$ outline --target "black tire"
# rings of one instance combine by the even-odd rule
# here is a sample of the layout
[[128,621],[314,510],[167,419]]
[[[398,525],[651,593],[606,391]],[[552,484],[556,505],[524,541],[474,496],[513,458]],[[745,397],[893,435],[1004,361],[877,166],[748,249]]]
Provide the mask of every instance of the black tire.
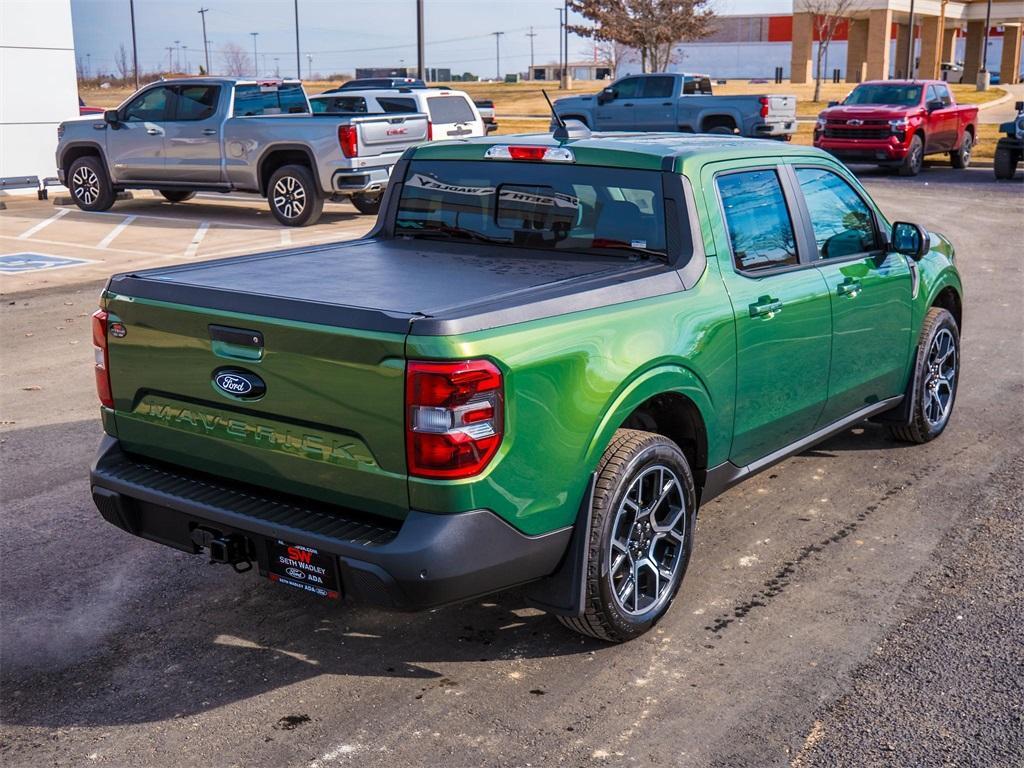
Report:
[[380,209],[382,198],[381,194],[372,195],[365,193],[356,193],[351,196],[352,205],[361,213],[371,215],[377,215]]
[[71,197],[81,210],[96,212],[108,210],[114,203],[116,196],[102,161],[94,156],[85,156],[75,160],[68,170],[66,178]]
[[920,136],[916,135],[912,137],[911,143],[906,156],[898,169],[899,176],[913,177],[919,174],[923,165],[924,149],[923,142]]
[[711,128],[705,132],[709,134],[714,134],[735,135],[735,129],[727,126],[722,125],[718,125]]
[[157,191],[167,200],[172,203],[180,203],[192,199],[195,195],[195,191],[173,190],[164,190],[162,189]]
[[[894,438],[901,441],[922,444],[938,437],[947,426],[955,404],[960,370],[960,345],[959,330],[953,315],[943,308],[932,307],[926,315],[920,334],[910,396],[912,400],[909,419],[906,423],[890,425],[890,430]],[[942,339],[948,339],[951,345],[948,353],[943,350]]]
[[271,212],[280,223],[286,226],[302,226],[314,224],[321,216],[324,200],[309,168],[302,165],[293,164],[280,167],[272,174],[267,187],[267,198]]
[[997,179],[1013,179],[1017,170],[1019,159],[1014,151],[1006,147],[996,147],[994,158],[994,174]]
[[954,169],[965,169],[969,167],[971,159],[972,150],[974,143],[974,138],[973,133],[969,130],[965,130],[963,139],[959,148],[950,152],[950,158],[951,164]]
[[[582,617],[558,617],[560,622],[576,632],[608,642],[624,642],[640,636],[652,628],[669,609],[685,573],[691,553],[696,510],[696,497],[692,473],[686,458],[675,443],[658,434],[636,430],[619,429],[598,464],[592,507],[584,612]],[[646,560],[662,562],[663,557],[670,576],[657,575],[652,585],[655,569],[643,564]],[[662,500],[645,511],[645,499],[648,503],[660,487],[658,498]],[[639,594],[651,591],[650,601],[641,602]],[[623,566],[627,567],[626,578],[618,579],[623,573]],[[613,536],[619,543],[617,548],[612,543]],[[625,607],[632,600],[632,610]]]

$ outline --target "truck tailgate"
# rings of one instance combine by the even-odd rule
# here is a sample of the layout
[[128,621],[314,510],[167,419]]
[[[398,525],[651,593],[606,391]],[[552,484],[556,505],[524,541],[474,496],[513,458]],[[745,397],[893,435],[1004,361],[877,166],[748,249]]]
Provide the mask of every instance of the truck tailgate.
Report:
[[[120,339],[111,334],[109,352],[117,434],[127,451],[243,482],[391,517],[403,518],[408,506],[404,450],[404,334],[364,331],[213,310],[169,301],[149,301],[108,292],[106,306],[112,322],[120,321],[126,330]],[[258,396],[228,394],[216,384],[219,374],[239,375],[263,384],[266,393]]]
[[768,95],[768,121],[793,120],[796,118],[796,97],[784,95]]
[[357,126],[359,141],[358,157],[363,157],[402,152],[407,148],[426,142],[428,138],[428,117],[423,114],[394,114],[352,118],[351,123]]

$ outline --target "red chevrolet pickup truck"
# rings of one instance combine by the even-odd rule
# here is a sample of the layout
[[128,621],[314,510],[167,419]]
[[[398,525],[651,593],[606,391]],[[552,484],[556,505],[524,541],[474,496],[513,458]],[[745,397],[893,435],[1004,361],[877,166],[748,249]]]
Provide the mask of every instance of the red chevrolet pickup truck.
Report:
[[972,149],[977,137],[977,106],[957,104],[947,83],[933,80],[867,81],[854,88],[844,101],[834,103],[819,114],[814,133],[814,145],[847,162],[860,162],[897,167],[900,175],[914,176],[919,173],[926,155],[947,153],[954,168],[962,169],[969,165]]

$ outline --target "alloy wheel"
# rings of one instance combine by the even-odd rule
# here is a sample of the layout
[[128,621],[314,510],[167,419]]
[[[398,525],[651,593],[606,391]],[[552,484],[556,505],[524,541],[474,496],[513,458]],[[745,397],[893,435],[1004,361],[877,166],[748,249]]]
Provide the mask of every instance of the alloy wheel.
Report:
[[87,205],[94,203],[99,198],[100,188],[100,181],[97,174],[93,170],[87,166],[83,165],[78,167],[72,176],[72,183],[71,187],[74,197],[79,201]]
[[273,202],[275,207],[285,218],[296,218],[301,215],[306,205],[306,192],[300,181],[293,176],[283,176],[276,182],[273,192]]
[[943,425],[948,418],[951,411],[955,393],[958,360],[955,340],[951,331],[947,328],[942,328],[935,336],[929,349],[927,361],[928,369],[925,380],[923,413],[930,426],[934,428]]
[[621,611],[634,616],[660,609],[671,597],[683,562],[687,535],[685,499],[682,485],[676,474],[668,467],[658,464],[647,468],[632,481],[618,508],[611,530],[609,578],[612,595]]

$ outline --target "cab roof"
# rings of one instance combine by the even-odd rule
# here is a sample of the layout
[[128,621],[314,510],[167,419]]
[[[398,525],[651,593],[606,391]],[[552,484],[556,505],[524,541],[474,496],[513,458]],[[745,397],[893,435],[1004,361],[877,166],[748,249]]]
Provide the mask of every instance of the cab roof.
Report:
[[703,162],[744,158],[758,158],[773,159],[781,156],[830,157],[827,153],[809,146],[792,145],[777,141],[708,134],[607,132],[559,141],[550,134],[523,134],[495,136],[430,143],[414,148],[412,158],[423,160],[482,160],[488,148],[495,146],[527,146],[564,147],[572,150],[576,164],[655,170],[680,170],[688,160],[697,159]]

